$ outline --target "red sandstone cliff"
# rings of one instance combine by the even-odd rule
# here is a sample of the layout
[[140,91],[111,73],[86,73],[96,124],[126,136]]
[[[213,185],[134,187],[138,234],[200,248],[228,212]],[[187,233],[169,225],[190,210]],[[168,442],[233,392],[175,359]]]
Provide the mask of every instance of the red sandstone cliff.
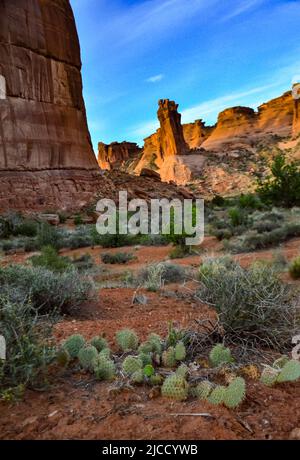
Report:
[[95,192],[105,188],[105,180],[101,178],[93,151],[87,126],[85,109],[82,93],[81,66],[79,42],[72,10],[68,0],[0,0],[0,175],[0,209],[13,209],[56,207],[71,207],[83,205]]
[[138,159],[142,151],[142,150],[136,143],[124,142],[120,143],[114,142],[108,145],[101,142],[98,145],[98,163],[101,169],[107,170],[116,169],[129,169],[129,163],[133,162]]

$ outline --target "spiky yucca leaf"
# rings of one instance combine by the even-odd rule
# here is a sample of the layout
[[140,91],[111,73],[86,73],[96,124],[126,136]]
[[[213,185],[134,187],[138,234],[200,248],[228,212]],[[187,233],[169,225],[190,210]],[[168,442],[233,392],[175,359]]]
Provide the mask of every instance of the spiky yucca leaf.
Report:
[[177,400],[182,401],[186,399],[188,395],[188,385],[186,381],[183,377],[178,376],[175,374],[173,374],[166,379],[163,384],[162,387],[161,391],[163,396],[173,399]]

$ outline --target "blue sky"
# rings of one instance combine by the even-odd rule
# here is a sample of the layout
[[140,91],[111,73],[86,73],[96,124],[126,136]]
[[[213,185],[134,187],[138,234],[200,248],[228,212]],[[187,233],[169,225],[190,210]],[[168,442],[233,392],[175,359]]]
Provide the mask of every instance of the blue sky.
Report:
[[219,112],[225,108],[238,105],[257,106],[289,89],[293,79],[300,81],[300,0],[93,0],[71,0],[77,24],[82,53],[84,93],[89,126],[95,150],[99,141],[107,142],[128,140],[143,144],[143,139],[158,127],[156,116],[158,98],[168,98],[177,101],[185,123],[202,117],[208,124],[214,123]]

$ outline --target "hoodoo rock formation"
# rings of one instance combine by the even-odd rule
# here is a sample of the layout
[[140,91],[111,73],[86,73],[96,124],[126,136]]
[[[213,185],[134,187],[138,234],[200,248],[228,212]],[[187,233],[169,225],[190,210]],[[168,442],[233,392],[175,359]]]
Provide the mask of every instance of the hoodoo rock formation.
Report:
[[294,109],[293,128],[293,137],[295,138],[299,136],[300,132],[300,83],[295,85],[293,90],[294,94]]
[[163,99],[159,101],[159,108],[157,113],[160,124],[160,135],[159,133],[161,154],[163,158],[170,156],[183,155],[189,152],[189,148],[185,141],[183,133],[183,129],[181,123],[181,115],[178,111],[178,105],[173,101],[167,99]]
[[142,150],[136,143],[126,142],[114,142],[108,145],[101,142],[99,142],[98,147],[98,163],[101,169],[107,170],[116,169],[121,169],[125,168],[128,170],[131,162],[137,160],[141,154]]
[[0,199],[0,210],[15,209],[42,209],[46,207],[67,208],[83,205],[97,192],[105,188],[105,179],[101,176],[92,147],[88,129],[82,91],[80,49],[75,22],[69,0],[0,0]]

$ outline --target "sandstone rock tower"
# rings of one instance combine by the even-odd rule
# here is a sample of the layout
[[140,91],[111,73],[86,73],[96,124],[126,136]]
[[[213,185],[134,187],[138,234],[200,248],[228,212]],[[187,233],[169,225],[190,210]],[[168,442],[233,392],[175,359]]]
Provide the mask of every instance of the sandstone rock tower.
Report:
[[80,49],[74,17],[69,0],[0,0],[0,7],[0,210],[17,209],[34,210],[52,207],[69,208],[84,204],[91,197],[104,181],[101,177],[93,151],[87,125],[85,109],[82,92]]
[[296,85],[295,85],[293,90],[294,102],[294,110],[293,129],[293,135],[294,137],[298,137],[300,133],[300,83]]
[[159,108],[157,113],[160,124],[160,140],[161,152],[163,157],[178,155],[182,155],[187,153],[189,149],[185,141],[183,133],[183,129],[181,123],[181,115],[178,111],[178,105],[173,101],[167,99],[159,100]]

